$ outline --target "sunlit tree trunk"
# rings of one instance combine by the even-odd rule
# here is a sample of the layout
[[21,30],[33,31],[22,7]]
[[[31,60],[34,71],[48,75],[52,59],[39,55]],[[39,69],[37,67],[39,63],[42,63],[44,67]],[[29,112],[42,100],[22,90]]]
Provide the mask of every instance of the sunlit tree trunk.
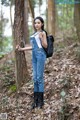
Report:
[[48,33],[54,35],[55,35],[55,4],[54,0],[48,0]]
[[[76,31],[80,42],[80,3],[77,3],[79,4],[75,4],[74,7],[74,22],[76,29]],[[76,2],[77,0],[74,1]],[[78,1],[80,2],[80,0]]]
[[[15,46],[18,44],[20,44],[21,47],[24,47],[24,0],[15,0],[15,11],[14,26],[14,38]],[[18,89],[22,84],[23,86],[23,83],[28,81],[29,76],[28,72],[27,67],[25,56],[25,53],[24,52],[20,52],[16,50],[15,52],[16,64],[16,81]]]

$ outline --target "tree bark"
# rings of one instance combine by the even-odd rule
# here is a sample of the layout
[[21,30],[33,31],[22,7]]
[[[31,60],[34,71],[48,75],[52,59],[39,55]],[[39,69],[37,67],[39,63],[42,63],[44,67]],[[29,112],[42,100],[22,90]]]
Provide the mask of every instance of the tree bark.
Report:
[[34,18],[34,9],[32,5],[31,0],[28,0],[31,13],[33,20]]
[[[77,4],[75,4],[74,7],[74,23],[76,28],[76,32],[80,43],[80,3]],[[75,1],[76,3],[76,0]]]
[[[15,0],[15,11],[14,26],[14,45],[17,46],[15,45],[20,44],[21,47],[24,47],[24,0]],[[23,83],[27,82],[29,78],[29,74],[28,73],[26,61],[25,57],[25,53],[23,52],[21,52],[17,50],[15,52],[16,63],[15,61],[16,65],[16,78],[17,88],[19,89],[23,84]]]
[[55,35],[55,4],[54,0],[48,0],[48,33],[54,35]]
[[10,19],[12,32],[12,37],[13,35],[13,29],[12,18],[12,0],[10,3]]
[[28,12],[29,14],[28,7],[28,1],[26,0],[24,0],[24,38],[25,44],[28,43],[29,43],[29,35],[28,22]]

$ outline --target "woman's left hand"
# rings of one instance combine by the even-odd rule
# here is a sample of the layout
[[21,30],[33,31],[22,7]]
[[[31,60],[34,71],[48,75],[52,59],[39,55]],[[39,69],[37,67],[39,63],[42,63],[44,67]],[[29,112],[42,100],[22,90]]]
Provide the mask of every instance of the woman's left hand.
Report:
[[40,32],[39,37],[41,39],[42,45],[43,46],[46,48],[47,48],[47,42],[46,33],[44,32]]
[[43,33],[41,31],[39,34],[39,37],[42,41],[43,37]]

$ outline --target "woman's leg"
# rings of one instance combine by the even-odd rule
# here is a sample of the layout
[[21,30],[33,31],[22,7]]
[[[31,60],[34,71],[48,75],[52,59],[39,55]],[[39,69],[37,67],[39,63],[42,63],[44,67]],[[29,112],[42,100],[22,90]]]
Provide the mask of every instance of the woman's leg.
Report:
[[39,91],[39,95],[38,100],[39,98],[38,102],[39,100],[39,106],[41,109],[44,103],[44,96],[43,98],[44,92],[44,81],[43,77],[45,65],[46,55],[44,53],[40,53],[39,55],[38,53],[37,62],[37,79]]
[[33,51],[32,58],[32,64],[33,72],[33,76],[34,88],[34,92],[38,92],[38,88],[37,77],[37,60],[34,52]]
[[35,54],[33,52],[32,58],[32,62],[33,72],[33,76],[34,88],[34,103],[33,101],[31,109],[33,109],[38,106],[38,89],[37,76],[37,62]]
[[39,56],[38,54],[37,61],[37,80],[38,84],[39,92],[44,92],[44,81],[43,77],[45,65],[46,56],[44,54],[40,54]]

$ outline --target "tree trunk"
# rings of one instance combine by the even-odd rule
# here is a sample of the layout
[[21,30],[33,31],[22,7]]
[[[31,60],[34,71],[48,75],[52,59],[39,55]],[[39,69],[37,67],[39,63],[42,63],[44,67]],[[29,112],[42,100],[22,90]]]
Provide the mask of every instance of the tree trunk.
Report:
[[28,0],[29,4],[29,6],[31,13],[33,20],[34,18],[34,9],[32,5],[31,0]]
[[28,12],[29,14],[28,7],[28,1],[26,0],[24,0],[24,38],[25,44],[29,42],[29,35],[28,22]]
[[[14,26],[14,41],[15,45],[14,43],[15,47],[17,44],[20,44],[21,47],[24,47],[24,0],[15,0],[15,11]],[[23,52],[17,51],[16,49],[15,53],[16,63],[16,80],[18,90],[20,86],[21,87],[23,84],[23,83],[27,82],[29,78],[29,74],[28,73],[26,61],[25,57],[25,53]]]
[[48,33],[54,35],[55,35],[55,4],[54,0],[48,0]]
[[12,18],[12,0],[10,3],[10,19],[12,32],[12,37],[13,35],[13,29]]
[[[79,39],[79,43],[80,41],[80,3],[76,4],[74,6],[74,22],[76,29],[77,35]],[[76,2],[77,0],[74,1]]]
[[31,12],[32,23],[32,27],[34,23],[33,22],[35,16],[34,13],[34,6],[33,8],[31,0],[28,0],[29,4],[30,14]]
[[0,52],[2,52],[4,48],[3,47],[3,43],[4,39],[3,34],[4,29],[3,25],[4,23],[3,18],[4,20],[3,16],[3,12],[2,7],[1,5],[0,17]]
[[[46,29],[48,32],[48,7],[46,6]],[[46,0],[46,4],[47,6],[47,0]]]
[[12,10],[13,0],[11,0],[10,5],[10,18],[11,26],[12,34],[12,38],[13,50],[14,55],[15,53],[14,49],[15,49],[14,43],[13,39],[14,41],[14,35],[13,31],[14,33],[13,29],[12,16]]

